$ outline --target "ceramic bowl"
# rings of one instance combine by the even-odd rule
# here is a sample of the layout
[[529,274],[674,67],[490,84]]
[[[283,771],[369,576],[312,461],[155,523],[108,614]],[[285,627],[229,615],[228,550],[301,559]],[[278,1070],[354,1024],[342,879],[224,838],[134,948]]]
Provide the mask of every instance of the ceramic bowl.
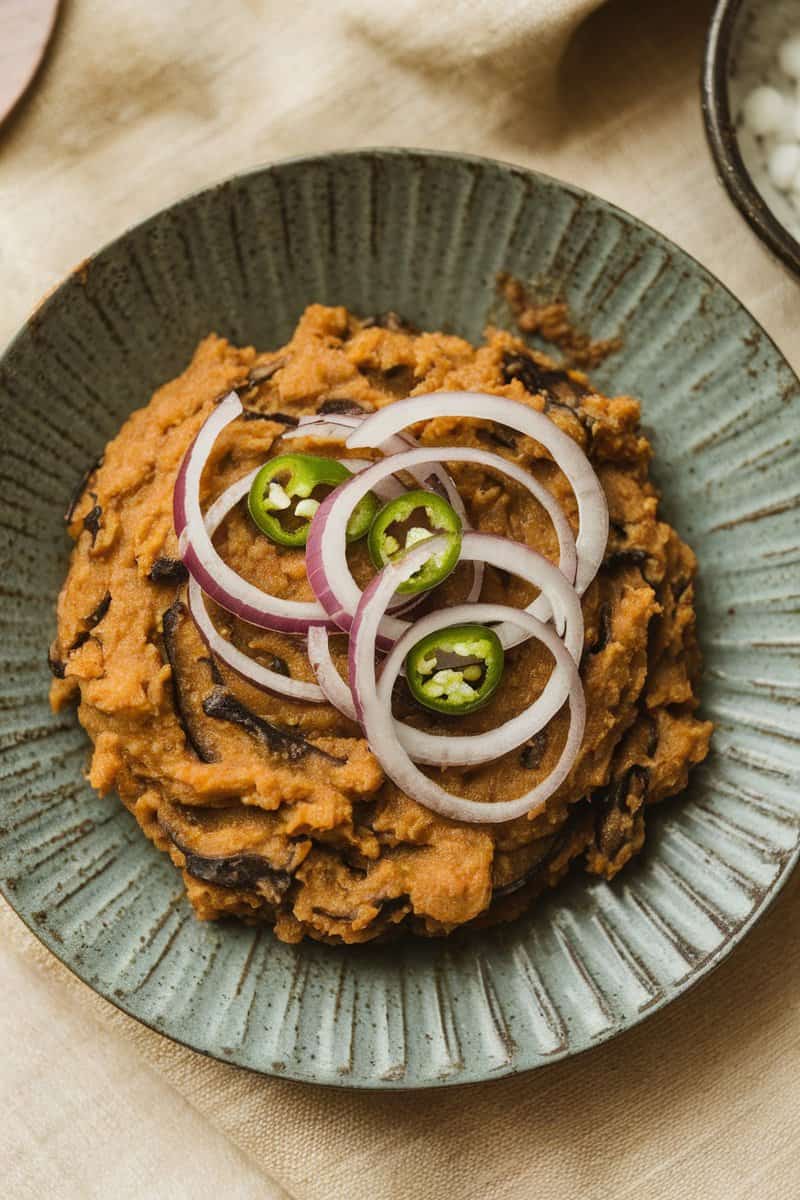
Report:
[[702,102],[707,137],[721,181],[744,218],[775,255],[793,271],[800,274],[800,212],[785,194],[776,189],[767,175],[762,143],[742,125],[741,113],[744,100],[753,88],[765,82],[788,94],[793,84],[782,72],[777,61],[778,48],[786,36],[800,32],[800,0],[718,0],[706,43],[702,84]]
[[[376,1089],[474,1082],[550,1063],[614,1036],[679,996],[730,952],[783,884],[798,854],[800,759],[797,728],[800,575],[797,530],[799,383],[768,337],[730,293],[686,254],[629,215],[590,195],[535,173],[485,160],[386,149],[336,154],[268,166],[197,194],[139,224],[86,263],[43,303],[0,359],[2,608],[0,694],[0,880],[9,902],[54,954],[110,1001],[160,1032],[225,1061],[298,1079]],[[147,842],[116,798],[95,796],[83,778],[88,743],[72,712],[50,714],[46,654],[69,547],[61,516],[76,480],[131,410],[184,367],[198,339],[210,330],[266,349],[284,342],[308,302],[342,303],[363,314],[394,308],[422,328],[446,328],[477,340],[488,321],[510,323],[494,287],[499,270],[527,279],[541,298],[565,297],[578,323],[598,338],[622,335],[624,346],[595,373],[599,387],[642,397],[644,426],[654,439],[665,512],[700,555],[699,622],[705,661],[704,710],[717,724],[711,757],[693,775],[688,792],[651,812],[646,851],[611,884],[576,876],[516,923],[455,939],[348,948],[279,944],[268,929],[195,921],[173,866]]]

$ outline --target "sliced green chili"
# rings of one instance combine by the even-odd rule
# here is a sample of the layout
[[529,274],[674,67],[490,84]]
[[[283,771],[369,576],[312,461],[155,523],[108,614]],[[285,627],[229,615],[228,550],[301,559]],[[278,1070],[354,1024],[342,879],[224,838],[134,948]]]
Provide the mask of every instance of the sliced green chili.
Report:
[[415,699],[429,709],[449,715],[465,715],[483,706],[495,692],[501,680],[504,666],[504,651],[497,634],[489,627],[477,624],[454,626],[434,632],[421,639],[406,656],[405,673],[408,686]]
[[[333,458],[297,453],[279,456],[267,462],[256,475],[248,496],[249,511],[258,528],[276,544],[292,547],[303,547],[306,543],[311,520],[326,494],[352,476],[352,472]],[[369,492],[355,508],[347,527],[347,540],[353,542],[366,535],[379,505],[375,496]]]
[[413,594],[432,588],[449,575],[458,561],[461,547],[462,527],[461,520],[449,503],[436,493],[420,489],[410,491],[386,504],[374,519],[369,530],[368,547],[373,563],[380,570],[389,562],[400,556],[419,542],[443,533],[447,535],[447,546],[443,552],[431,558],[407,581],[397,588],[400,593]]

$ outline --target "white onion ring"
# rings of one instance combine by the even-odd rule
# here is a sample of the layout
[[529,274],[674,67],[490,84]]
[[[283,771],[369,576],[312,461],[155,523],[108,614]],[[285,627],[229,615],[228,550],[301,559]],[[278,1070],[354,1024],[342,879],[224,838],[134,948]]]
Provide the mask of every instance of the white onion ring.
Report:
[[[543,621],[552,619],[557,632],[574,660],[578,662],[582,653],[584,626],[580,599],[575,589],[558,567],[525,543],[519,543],[498,535],[471,531],[462,538],[461,556],[486,555],[485,561],[512,574],[530,580],[542,589],[542,594],[523,611]],[[494,630],[506,650],[526,641],[528,636],[515,621],[505,621]]]
[[[217,553],[211,540],[211,534],[234,505],[247,494],[258,469],[252,471],[238,481],[213,503],[203,519],[199,502],[199,484],[205,464],[221,431],[244,410],[237,393],[231,392],[221,401],[201,428],[185,456],[177,477],[173,495],[173,517],[182,559],[202,590],[224,608],[257,627],[292,634],[305,634],[312,622],[331,625],[324,611],[316,602],[299,602],[277,598],[244,580]],[[383,480],[382,495],[389,500],[405,490],[398,481]],[[342,463],[355,474],[371,464],[366,460],[346,459]],[[394,607],[405,609],[409,608],[408,598],[400,597]]]
[[[462,417],[493,421],[515,429],[543,445],[571,485],[577,502],[580,526],[576,544],[577,553],[576,590],[581,596],[595,576],[602,562],[608,538],[608,509],[604,492],[588,459],[580,447],[544,414],[509,398],[474,392],[437,392],[398,400],[367,416],[359,423],[347,440],[347,445],[352,449],[378,445],[412,425],[443,417]],[[439,450],[442,460],[447,460],[447,452],[444,448]]]
[[[443,459],[476,463],[499,470],[523,485],[545,508],[555,528],[559,541],[559,570],[563,579],[570,583],[574,577],[576,548],[569,523],[556,500],[538,480],[524,469],[493,453],[470,447],[429,447],[405,451],[376,462],[329,494],[322,503],[311,521],[307,543],[307,569],[309,581],[318,599],[332,620],[345,632],[349,631],[361,594],[345,562],[346,528],[350,515],[358,502],[387,473]],[[382,623],[379,635],[379,647],[386,650],[406,631],[407,623],[387,614]],[[508,626],[497,632],[506,647],[516,644],[526,637]],[[549,616],[547,601],[540,598],[532,611]],[[520,544],[501,539],[512,547]]]
[[[447,792],[416,767],[398,738],[391,710],[391,683],[380,689],[375,678],[375,655],[377,634],[387,601],[400,585],[419,569],[431,554],[440,553],[446,544],[445,538],[437,537],[414,548],[398,562],[389,564],[378,574],[365,591],[359,604],[350,639],[350,678],[357,711],[371,748],[385,772],[401,790],[431,810],[451,819],[469,822],[497,823],[540,812],[546,801],[565,780],[575,761],[582,742],[585,725],[585,701],[577,666],[553,630],[529,613],[514,610],[514,617],[554,655],[558,672],[566,678],[570,711],[570,724],[565,745],[553,772],[532,789],[514,800],[494,803],[473,801]],[[489,621],[508,612],[506,606],[479,605],[472,607],[473,619],[479,611]],[[449,613],[439,614],[446,623]]]

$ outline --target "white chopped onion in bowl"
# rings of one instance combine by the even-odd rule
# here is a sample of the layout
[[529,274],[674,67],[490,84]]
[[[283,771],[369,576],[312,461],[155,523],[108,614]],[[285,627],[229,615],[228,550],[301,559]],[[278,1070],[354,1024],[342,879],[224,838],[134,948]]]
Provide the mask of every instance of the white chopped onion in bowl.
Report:
[[760,82],[749,91],[742,102],[739,115],[743,129],[754,139],[758,147],[762,172],[777,191],[784,194],[796,210],[800,210],[800,29],[782,39],[777,48],[775,57],[764,74],[769,77],[770,82]]

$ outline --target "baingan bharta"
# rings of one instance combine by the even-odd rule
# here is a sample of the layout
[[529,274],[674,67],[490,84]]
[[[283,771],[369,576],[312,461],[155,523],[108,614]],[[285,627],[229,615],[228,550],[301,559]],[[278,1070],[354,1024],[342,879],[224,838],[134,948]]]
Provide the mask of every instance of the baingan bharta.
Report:
[[[188,368],[130,417],[80,487],[66,517],[75,545],[58,606],[58,632],[50,653],[53,707],[72,701],[94,746],[89,779],[100,792],[116,791],[146,834],[179,867],[197,917],[269,922],[280,939],[353,943],[399,933],[445,935],[469,923],[513,919],[575,863],[609,879],[643,847],[649,806],[684,788],[690,767],[706,756],[712,727],[696,715],[700,661],[695,633],[693,552],[658,514],[659,495],[647,476],[652,450],[640,427],[637,400],[599,395],[583,373],[559,366],[511,333],[490,329],[479,347],[446,333],[413,331],[393,314],[363,320],[341,307],[310,306],[286,346],[263,354],[211,335],[200,343]],[[518,815],[499,821],[485,808],[534,795],[542,797]],[[400,428],[380,437],[376,414],[396,408]],[[380,686],[381,675],[404,636],[411,643]],[[580,498],[581,480],[592,478],[597,493]]]

